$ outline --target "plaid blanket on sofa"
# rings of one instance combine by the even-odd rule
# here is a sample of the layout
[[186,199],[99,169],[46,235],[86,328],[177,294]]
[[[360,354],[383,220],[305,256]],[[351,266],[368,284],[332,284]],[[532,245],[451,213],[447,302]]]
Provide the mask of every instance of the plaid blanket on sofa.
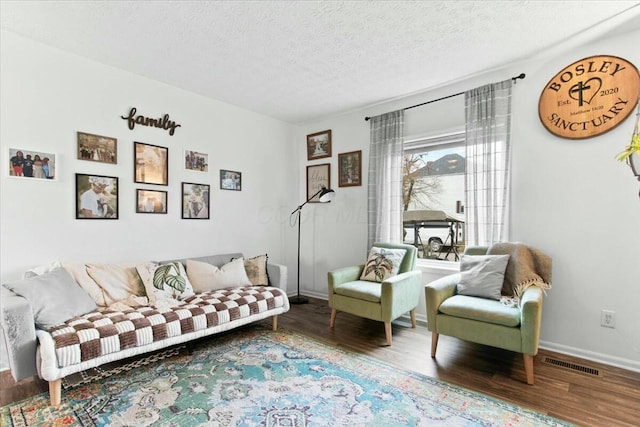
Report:
[[186,298],[179,306],[161,310],[150,306],[145,306],[134,309],[119,311],[106,310],[93,312],[69,320],[64,324],[48,329],[54,340],[59,367],[65,367],[132,347],[145,345],[168,338],[216,326],[283,306],[286,297],[281,289],[259,286],[252,286],[209,291]]

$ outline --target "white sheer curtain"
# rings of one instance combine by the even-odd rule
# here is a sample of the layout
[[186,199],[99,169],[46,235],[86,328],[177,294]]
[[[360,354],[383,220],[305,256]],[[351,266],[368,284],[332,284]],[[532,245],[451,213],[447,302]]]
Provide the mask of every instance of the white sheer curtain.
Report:
[[404,111],[401,110],[370,118],[370,145],[368,191],[368,248],[372,246],[374,242],[387,242],[400,243],[402,239],[402,167],[403,145]]
[[466,204],[466,237],[467,245],[490,245],[496,242],[509,240],[510,178],[510,128],[512,79],[473,89],[465,93],[466,142],[466,173],[465,182]]

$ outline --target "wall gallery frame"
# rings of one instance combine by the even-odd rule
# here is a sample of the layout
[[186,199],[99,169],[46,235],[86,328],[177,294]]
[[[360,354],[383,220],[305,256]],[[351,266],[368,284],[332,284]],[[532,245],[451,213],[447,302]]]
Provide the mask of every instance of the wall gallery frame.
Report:
[[[330,163],[308,166],[307,167],[307,199],[308,199],[324,187],[328,189],[331,188],[330,183]],[[312,200],[309,200],[310,203],[319,203],[319,199],[316,195]]]
[[117,139],[115,138],[81,132],[77,132],[77,158],[81,160],[93,161],[102,163],[117,164]]
[[22,148],[9,148],[8,163],[9,177],[32,179],[38,179],[52,181],[56,180],[56,154],[24,149]]
[[154,190],[136,189],[136,213],[166,214],[167,214],[168,198],[168,191],[162,191]]
[[182,182],[182,219],[209,219],[210,186],[206,184],[201,184]]
[[208,172],[208,154],[198,152],[190,150],[185,150],[185,169],[188,170],[199,171],[204,172]]
[[360,186],[362,185],[362,154],[361,150],[338,154],[338,161],[339,187]]
[[225,170],[220,170],[220,189],[226,190],[230,190],[241,191],[242,187],[242,176],[241,172]]
[[109,176],[82,174],[76,173],[76,219],[118,219],[118,178]]
[[134,182],[138,183],[162,185],[168,186],[168,148],[139,142],[134,142]]
[[307,156],[308,160],[314,160],[324,158],[331,157],[332,140],[331,135],[331,129],[307,135]]

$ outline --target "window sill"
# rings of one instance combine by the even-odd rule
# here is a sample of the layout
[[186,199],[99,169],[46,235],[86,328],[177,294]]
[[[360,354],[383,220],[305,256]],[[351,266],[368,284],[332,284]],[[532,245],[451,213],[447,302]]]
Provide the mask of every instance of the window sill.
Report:
[[418,268],[428,271],[439,271],[449,273],[456,273],[460,271],[460,262],[436,260],[419,258],[418,257],[416,264]]

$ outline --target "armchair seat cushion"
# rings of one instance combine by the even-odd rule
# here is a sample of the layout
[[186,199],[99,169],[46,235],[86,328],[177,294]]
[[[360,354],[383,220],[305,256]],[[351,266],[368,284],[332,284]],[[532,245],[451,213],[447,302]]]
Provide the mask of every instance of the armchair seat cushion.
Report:
[[505,306],[499,301],[489,299],[460,295],[455,295],[443,301],[439,308],[440,312],[451,316],[511,327],[515,327],[520,324],[521,312],[519,308]]
[[361,280],[357,280],[355,281],[334,285],[334,292],[335,294],[360,300],[372,302],[376,303],[380,303],[381,299],[381,288],[380,283]]

